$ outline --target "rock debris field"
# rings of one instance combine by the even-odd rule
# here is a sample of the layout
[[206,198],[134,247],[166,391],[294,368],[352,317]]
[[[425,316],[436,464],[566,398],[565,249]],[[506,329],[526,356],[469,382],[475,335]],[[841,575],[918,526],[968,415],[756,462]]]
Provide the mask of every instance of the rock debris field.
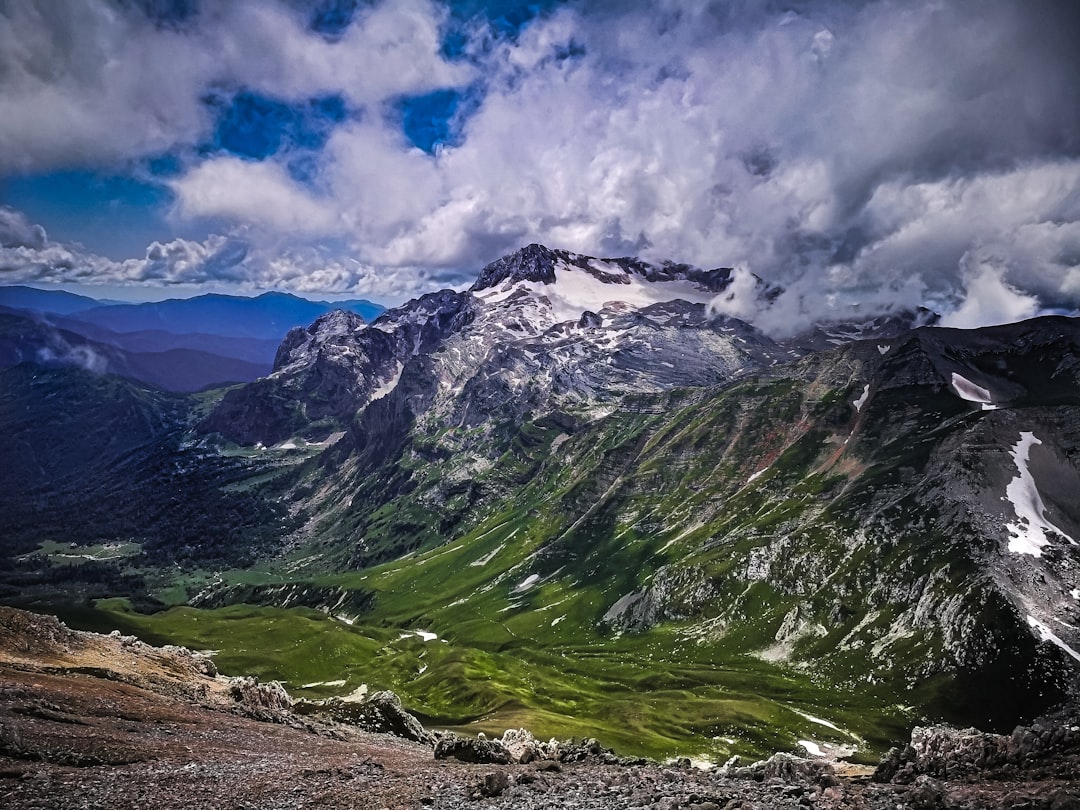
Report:
[[1061,810],[1080,807],[1080,729],[1075,712],[1066,711],[1005,736],[937,727],[916,729],[909,746],[890,753],[875,772],[780,753],[762,763],[705,770],[622,758],[593,741],[539,743],[523,730],[510,731],[500,740],[471,739],[428,732],[403,710],[392,693],[377,693],[360,705],[294,702],[278,685],[220,676],[210,659],[178,647],[153,648],[133,638],[74,632],[52,618],[0,607],[0,808],[25,808],[221,808],[225,810],[316,808],[483,808],[611,810],[636,807],[675,810],[818,808],[893,810],[899,808],[1014,808]]

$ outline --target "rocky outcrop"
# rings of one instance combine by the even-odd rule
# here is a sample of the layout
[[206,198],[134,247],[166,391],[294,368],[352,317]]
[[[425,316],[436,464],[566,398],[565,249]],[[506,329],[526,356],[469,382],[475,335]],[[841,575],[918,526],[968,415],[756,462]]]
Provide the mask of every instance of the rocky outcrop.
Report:
[[511,760],[510,752],[498,740],[488,740],[481,737],[473,738],[464,737],[454,734],[444,734],[439,737],[434,750],[434,758],[440,760],[451,759],[466,763],[477,764],[509,764]]
[[874,775],[876,781],[909,784],[924,776],[939,779],[957,778],[996,771],[1014,772],[1033,767],[1041,761],[1057,758],[1071,758],[1080,764],[1080,716],[1066,714],[1040,721],[1028,726],[1019,726],[1009,735],[990,734],[973,728],[959,729],[944,725],[916,727],[907,746],[890,750],[883,758]]
[[531,244],[520,250],[492,262],[483,268],[471,289],[475,291],[486,289],[508,280],[512,282],[521,281],[531,281],[550,284],[555,282],[555,264],[559,258],[559,253],[539,244]]
[[397,695],[389,691],[378,691],[361,700],[347,700],[333,697],[323,701],[306,701],[296,706],[297,710],[304,714],[324,717],[333,721],[348,724],[372,733],[387,734],[426,745],[435,745],[435,736],[423,727],[416,717],[406,711]]
[[579,740],[538,740],[526,729],[507,729],[501,737],[489,740],[482,734],[474,738],[450,733],[439,733],[435,751],[435,759],[454,759],[462,762],[492,764],[537,764],[541,770],[559,770],[558,763],[587,763],[613,765],[645,764],[646,760],[639,758],[623,758],[591,737]]
[[255,719],[273,722],[282,721],[292,708],[292,700],[283,686],[278,682],[260,683],[259,679],[252,676],[242,676],[227,679],[229,693],[236,704],[236,708],[246,715]]
[[751,779],[759,782],[777,779],[790,784],[812,784],[824,787],[832,787],[840,784],[832,763],[823,760],[802,758],[782,752],[778,752],[768,759],[745,766],[725,766],[723,772],[730,777],[740,779]]

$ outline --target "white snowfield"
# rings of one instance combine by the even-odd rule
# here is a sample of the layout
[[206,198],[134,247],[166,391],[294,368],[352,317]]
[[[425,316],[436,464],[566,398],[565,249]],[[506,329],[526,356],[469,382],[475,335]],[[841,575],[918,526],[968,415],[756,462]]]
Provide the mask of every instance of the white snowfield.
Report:
[[1045,506],[1038,491],[1028,465],[1031,447],[1043,443],[1031,432],[1022,432],[1019,439],[1010,452],[1020,474],[1007,485],[1006,495],[1018,518],[1017,522],[1005,525],[1010,535],[1008,548],[1010,552],[1041,557],[1043,548],[1051,542],[1048,533],[1058,534],[1074,546],[1078,543],[1065,532],[1047,520]]
[[307,683],[300,686],[301,689],[308,689],[325,686],[336,687],[344,686],[346,683],[346,679],[341,679],[337,680]]
[[960,398],[970,402],[981,404],[983,410],[994,410],[999,407],[994,405],[990,392],[986,389],[977,385],[954,371],[951,376],[951,382],[952,386]]
[[809,714],[797,709],[791,708],[795,713],[812,722],[823,726],[842,733],[848,734],[850,733],[842,729],[835,724],[829,721]]
[[[470,566],[477,567],[482,567],[487,565],[505,546],[505,542],[504,542],[498,546],[487,554],[469,563]],[[514,536],[518,531],[516,528],[507,539]]]
[[375,390],[371,394],[370,400],[373,401],[383,398],[395,389],[400,379],[403,369],[403,364],[398,362],[395,373],[393,374]]
[[528,289],[533,295],[547,297],[557,322],[577,321],[585,311],[598,312],[611,302],[622,302],[637,308],[680,299],[692,303],[709,304],[716,295],[690,281],[649,281],[633,273],[626,273],[619,265],[593,260],[590,265],[596,270],[625,279],[630,283],[607,283],[581,269],[561,263],[555,269],[555,284],[529,281],[501,284],[494,288],[478,291],[475,295],[490,304],[503,301],[519,289]]

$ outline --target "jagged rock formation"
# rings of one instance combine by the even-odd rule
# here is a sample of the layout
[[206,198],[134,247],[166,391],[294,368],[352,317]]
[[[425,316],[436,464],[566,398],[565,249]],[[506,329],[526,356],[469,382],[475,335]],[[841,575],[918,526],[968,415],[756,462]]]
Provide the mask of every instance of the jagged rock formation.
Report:
[[[923,775],[938,779],[969,777],[996,771],[1033,767],[1043,762],[1061,765],[1054,760],[1061,757],[1076,758],[1080,753],[1080,717],[1074,712],[1043,718],[1029,726],[1018,726],[1008,735],[990,734],[974,728],[962,729],[945,726],[917,727],[912,733],[910,743],[905,747],[892,749],[885,755],[874,776],[877,781],[910,784]],[[1060,775],[1067,777],[1074,774],[1059,769]]]
[[440,760],[453,759],[461,762],[477,764],[510,764],[511,756],[508,750],[498,741],[489,741],[485,739],[463,737],[456,735],[445,735],[438,740],[434,753],[435,758]]
[[469,293],[444,292],[427,295],[384,313],[367,329],[356,315],[339,311],[321,317],[306,329],[293,329],[282,344],[270,377],[229,393],[199,428],[244,444],[274,444],[296,434],[308,439],[325,437],[333,428],[344,426],[368,404],[391,393],[409,366],[424,370],[426,392],[413,397],[414,416],[426,411],[443,423],[477,425],[502,407],[518,413],[563,402],[583,407],[606,407],[627,392],[660,391],[675,385],[710,385],[788,354],[742,322],[709,317],[705,305],[730,282],[730,269],[702,270],[682,265],[653,266],[634,259],[598,259],[533,245],[484,267]]
[[215,432],[241,444],[275,444],[295,435],[318,441],[345,424],[364,406],[386,395],[395,386],[407,359],[429,350],[469,317],[466,296],[447,291],[424,296],[383,314],[369,329],[358,315],[336,310],[318,318],[310,327],[290,330],[278,351],[271,376],[230,392],[199,427],[203,432]]

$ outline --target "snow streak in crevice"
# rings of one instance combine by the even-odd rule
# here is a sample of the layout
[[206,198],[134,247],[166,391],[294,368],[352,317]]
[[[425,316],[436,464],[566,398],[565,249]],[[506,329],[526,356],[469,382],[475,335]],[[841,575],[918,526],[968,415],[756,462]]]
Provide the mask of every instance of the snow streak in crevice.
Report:
[[1020,474],[1007,485],[1006,496],[1012,505],[1018,518],[1018,522],[1006,524],[1011,538],[1007,549],[1011,552],[1041,557],[1043,548],[1051,541],[1048,533],[1057,534],[1075,546],[1077,542],[1065,532],[1048,521],[1045,516],[1045,507],[1028,466],[1031,446],[1043,443],[1031,432],[1022,432],[1019,439],[1010,452]]

